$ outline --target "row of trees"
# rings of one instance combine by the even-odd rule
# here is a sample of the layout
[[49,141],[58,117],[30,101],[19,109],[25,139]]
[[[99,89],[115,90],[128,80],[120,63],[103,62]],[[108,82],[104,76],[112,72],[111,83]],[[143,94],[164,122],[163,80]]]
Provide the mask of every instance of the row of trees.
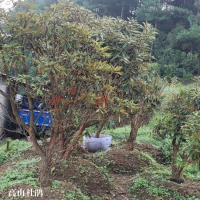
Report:
[[200,74],[199,64],[200,65],[199,59],[200,57],[199,47],[200,43],[199,37],[200,31],[200,1],[198,0],[127,0],[114,0],[110,1],[102,0],[73,0],[78,3],[92,10],[101,16],[104,15],[124,18],[133,17],[139,21],[140,23],[147,22],[151,24],[158,29],[157,41],[152,46],[151,50],[157,61],[155,68],[159,71],[162,77],[166,76],[170,79],[174,76],[176,76],[183,81],[187,82],[192,80],[192,76]]
[[[151,45],[155,38],[155,30],[151,25],[146,23],[142,25],[132,19],[125,20],[118,18],[104,17],[100,18],[88,10],[73,3],[67,2],[62,2],[58,4],[54,4],[40,12],[33,9],[31,4],[24,2],[15,4],[15,10],[8,12],[1,10],[0,59],[1,72],[5,74],[7,78],[7,85],[9,89],[9,95],[0,90],[0,93],[10,101],[14,117],[9,114],[9,118],[23,128],[25,136],[28,131],[31,144],[41,158],[42,162],[40,180],[43,185],[48,185],[50,178],[50,170],[56,158],[69,158],[72,150],[81,136],[88,127],[99,124],[98,135],[101,131],[104,125],[109,119],[119,117],[125,115],[131,120],[131,130],[129,139],[127,142],[127,149],[132,150],[134,142],[136,138],[138,129],[147,121],[154,107],[160,103],[160,97],[164,86],[159,77],[152,73],[149,73],[149,67],[148,63],[153,58],[150,54]],[[53,123],[50,130],[51,134],[49,143],[46,138],[42,139],[42,145],[39,144],[36,138],[37,131],[34,116],[34,104],[32,99],[46,104],[41,111],[49,111],[53,119]],[[15,96],[19,91],[27,96],[30,113],[30,125],[28,126],[23,122],[18,113],[18,106],[15,100]],[[50,103],[52,99],[61,94],[65,97],[63,101],[56,104],[52,107]],[[94,100],[104,95],[109,98],[97,107]],[[77,93],[66,94],[71,88],[75,88]],[[113,105],[105,109],[106,105],[115,101]],[[59,147],[59,151],[55,152],[57,146]]]
[[[162,91],[165,85],[155,73],[151,73],[149,62],[153,59],[151,54],[152,43],[155,39],[155,30],[151,25],[146,23],[142,25],[132,19],[124,20],[120,18],[104,17],[98,17],[93,13],[75,4],[67,2],[62,2],[44,9],[42,13],[32,9],[32,5],[25,3],[17,4],[15,8],[17,12],[13,11],[8,13],[2,10],[1,15],[0,60],[1,72],[6,74],[10,95],[0,91],[11,103],[14,118],[10,115],[10,119],[21,126],[25,130],[24,134],[29,133],[32,145],[40,156],[42,160],[40,180],[45,185],[49,183],[51,166],[55,163],[55,158],[69,158],[74,147],[87,128],[94,125],[98,125],[97,138],[108,120],[118,118],[125,117],[131,122],[131,130],[127,145],[128,150],[133,150],[133,143],[136,139],[138,130],[151,116],[153,109],[160,104]],[[161,120],[155,128],[155,132],[163,137],[170,135],[173,147],[172,170],[172,177],[179,179],[184,166],[178,167],[174,164],[180,152],[183,156],[178,157],[184,162],[200,161],[197,147],[198,130],[196,126],[200,115],[194,111],[199,111],[199,92],[197,88],[174,95],[164,107],[164,113],[168,113],[167,118]],[[36,123],[34,119],[34,107],[32,98],[47,105],[42,109],[51,112],[53,120],[50,142],[43,138],[40,146],[36,138]],[[15,96],[19,91],[27,96],[30,110],[30,126],[26,125],[17,114],[18,106],[15,101]],[[61,94],[65,97],[63,101],[51,106],[50,100]],[[95,100],[105,95],[109,98],[96,107]],[[71,88],[75,88],[76,93],[66,94]],[[113,106],[105,107],[114,102]],[[59,151],[54,150],[58,145]],[[194,112],[188,117],[191,112]]]

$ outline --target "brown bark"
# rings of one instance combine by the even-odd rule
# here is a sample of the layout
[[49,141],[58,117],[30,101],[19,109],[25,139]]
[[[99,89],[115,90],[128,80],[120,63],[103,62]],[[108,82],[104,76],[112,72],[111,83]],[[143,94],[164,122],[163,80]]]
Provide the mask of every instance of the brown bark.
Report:
[[99,138],[101,132],[103,128],[107,121],[108,120],[103,120],[100,124],[96,133],[96,136],[94,137]]
[[7,141],[7,144],[6,151],[10,150],[9,149],[9,143],[11,142]]
[[42,186],[48,186],[50,183],[50,174],[51,158],[51,154],[49,155],[47,154],[46,156],[45,154],[41,147],[39,145],[36,139],[35,134],[35,133],[32,127],[29,128],[30,141],[32,145],[36,151],[40,156],[42,160],[40,171],[40,175],[39,179],[41,183]]
[[64,137],[64,133],[63,131],[60,135],[60,148],[62,153],[61,154],[61,159],[64,153],[64,144],[65,140]]
[[133,150],[133,142],[135,142],[137,137],[138,130],[144,122],[147,114],[149,114],[147,113],[149,112],[144,110],[145,106],[145,103],[143,103],[143,104],[139,112],[140,113],[132,114],[129,115],[131,120],[131,129],[130,133],[129,138],[127,141],[127,147],[126,149],[130,151]]
[[30,141],[32,145],[36,151],[37,154],[38,152],[38,154],[42,159],[45,158],[45,155],[42,149],[39,145],[36,139],[35,134],[35,133],[32,127],[29,128]]
[[54,147],[56,143],[56,140],[58,135],[58,131],[59,127],[56,125],[55,129],[54,129],[51,137],[49,146],[47,154],[47,158],[50,160],[51,160],[52,152]]
[[175,158],[177,157],[178,152],[178,148],[174,143],[173,145],[173,151],[172,162],[171,166],[172,174],[172,179],[177,179],[178,181],[181,177],[183,169],[181,166],[181,168],[176,166]]
[[133,143],[135,142],[137,135],[137,130],[135,129],[131,129],[130,135],[128,140],[127,141],[127,146],[126,150],[131,151],[134,149]]
[[131,129],[130,133],[129,138],[127,141],[127,147],[126,149],[130,151],[133,150],[133,142],[136,140],[138,129],[137,125],[136,127],[135,124],[136,115],[132,115],[131,118]]
[[50,164],[47,159],[43,158],[42,159],[40,171],[40,178],[39,176],[40,183],[43,184],[41,185],[45,187],[50,185]]
[[73,148],[76,144],[79,138],[82,134],[85,128],[84,125],[81,125],[73,140],[67,149],[63,157],[64,158],[69,158],[71,154]]

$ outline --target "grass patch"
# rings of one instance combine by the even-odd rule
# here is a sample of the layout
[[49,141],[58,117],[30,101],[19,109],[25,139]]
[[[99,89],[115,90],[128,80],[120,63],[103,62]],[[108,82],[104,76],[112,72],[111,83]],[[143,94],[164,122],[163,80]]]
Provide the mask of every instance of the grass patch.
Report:
[[200,181],[200,171],[199,171],[197,166],[193,167],[195,166],[190,165],[188,166],[184,169],[183,176],[184,176],[189,179],[192,180]]
[[112,136],[113,137],[113,141],[114,140],[117,142],[125,140],[127,140],[131,129],[130,130],[130,126],[123,126],[125,127],[121,127],[114,129],[109,129],[111,130],[106,129],[102,131],[102,133],[108,134]]
[[[173,199],[184,200],[198,200],[198,198],[196,197],[186,197],[182,196],[176,191],[172,188],[169,189],[163,186],[158,184],[153,181],[148,181],[147,179],[143,178],[138,178],[134,180],[133,181],[133,187],[132,185],[129,189],[130,194],[134,194],[135,193],[139,194],[139,192],[140,192],[144,193],[144,189],[148,196],[157,198],[160,197],[170,198],[173,197]],[[145,198],[146,200],[146,197]]]
[[[20,184],[25,183],[34,186],[35,188],[39,185],[38,184],[39,179],[35,176],[36,173],[39,169],[37,165],[36,165],[40,160],[40,158],[31,158],[33,159],[20,160],[19,162],[13,163],[13,167],[12,168],[8,168],[5,172],[3,172],[1,177],[0,178],[0,192],[1,192],[6,188],[14,185],[15,184]],[[13,141],[12,141],[10,146],[10,150],[6,152],[5,149],[5,145],[1,146],[1,151],[6,153],[6,159],[2,162],[6,162],[8,160],[20,159],[21,158],[20,153],[26,150],[30,147],[30,144],[24,141],[15,140]]]
[[9,150],[7,150],[7,146],[6,142],[7,140],[4,142],[6,143],[1,146],[0,147],[0,165],[8,161],[8,160],[13,161],[14,159],[18,159],[22,156],[20,156],[21,152],[25,151],[31,147],[31,144],[28,142],[27,141],[13,140],[9,143]]
[[58,180],[54,180],[52,183],[52,188],[60,188],[62,184],[62,182]]
[[65,193],[62,197],[62,200],[75,200],[79,199],[84,200],[90,200],[90,198],[84,194],[83,195],[82,191],[79,189],[75,190],[69,190],[66,195]]
[[23,170],[20,168],[12,169],[10,167],[0,179],[0,194],[5,188],[15,185],[13,184],[17,184],[26,183],[35,187],[36,189],[38,185],[38,177],[37,179],[34,175],[35,170],[33,168],[32,170],[28,169],[23,169]]

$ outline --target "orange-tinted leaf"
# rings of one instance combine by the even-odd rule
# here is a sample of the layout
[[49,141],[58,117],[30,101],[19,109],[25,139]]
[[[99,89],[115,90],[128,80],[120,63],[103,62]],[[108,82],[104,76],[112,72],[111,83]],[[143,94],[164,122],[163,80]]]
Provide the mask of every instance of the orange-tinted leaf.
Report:
[[78,75],[80,75],[82,71],[81,67],[78,72]]

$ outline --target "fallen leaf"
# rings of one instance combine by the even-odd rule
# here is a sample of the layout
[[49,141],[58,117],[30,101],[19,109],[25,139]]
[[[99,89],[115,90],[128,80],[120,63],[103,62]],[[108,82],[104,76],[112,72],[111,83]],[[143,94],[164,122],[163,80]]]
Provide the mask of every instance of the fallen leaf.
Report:
[[51,172],[55,171],[55,167],[52,167],[51,170]]

